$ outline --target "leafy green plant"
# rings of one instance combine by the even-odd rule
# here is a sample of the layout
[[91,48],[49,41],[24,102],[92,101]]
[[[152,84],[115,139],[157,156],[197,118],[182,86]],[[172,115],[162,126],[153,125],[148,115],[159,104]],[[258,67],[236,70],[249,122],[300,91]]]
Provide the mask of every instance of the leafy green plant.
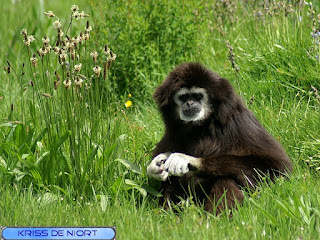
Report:
[[98,185],[102,186],[108,180],[100,177],[106,174],[105,169],[109,169],[110,159],[117,146],[117,138],[112,132],[117,127],[116,123],[112,123],[113,118],[110,114],[115,107],[111,105],[112,90],[108,74],[111,64],[116,60],[116,55],[104,44],[97,53],[90,41],[91,26],[87,20],[82,31],[78,32],[79,24],[74,21],[79,21],[90,16],[79,9],[77,5],[71,7],[70,22],[63,27],[61,20],[51,11],[43,13],[53,20],[53,34],[49,33],[44,35],[41,39],[29,34],[25,28],[21,32],[27,55],[26,64],[22,64],[22,70],[15,69],[8,60],[5,70],[10,82],[18,80],[21,90],[14,99],[10,98],[9,122],[1,125],[7,143],[1,143],[2,171],[6,176],[12,176],[13,180],[25,186],[32,184],[39,188],[65,190],[70,187],[77,190],[76,195],[83,195],[91,191],[92,187]]
[[185,61],[189,60],[197,54],[199,27],[201,23],[197,21],[197,17],[195,12],[193,12],[197,4],[194,2],[177,3],[176,1],[160,1],[153,4],[147,2],[129,1],[131,2],[121,0],[116,2],[96,2],[92,3],[93,9],[93,18],[96,14],[104,18],[96,17],[95,22],[99,39],[108,39],[114,48],[119,54],[119,58],[116,63],[117,67],[113,70],[116,76],[115,83],[120,93],[130,92],[140,99],[146,97],[163,78],[166,73],[174,66]]

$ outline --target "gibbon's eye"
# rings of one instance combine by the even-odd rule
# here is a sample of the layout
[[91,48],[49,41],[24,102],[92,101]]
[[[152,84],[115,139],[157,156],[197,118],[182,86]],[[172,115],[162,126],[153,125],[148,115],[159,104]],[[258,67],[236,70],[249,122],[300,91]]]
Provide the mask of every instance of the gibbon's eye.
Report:
[[203,94],[201,93],[192,93],[191,96],[195,101],[201,101],[203,97]]
[[185,102],[191,97],[187,94],[183,94],[179,96],[178,98],[181,102]]

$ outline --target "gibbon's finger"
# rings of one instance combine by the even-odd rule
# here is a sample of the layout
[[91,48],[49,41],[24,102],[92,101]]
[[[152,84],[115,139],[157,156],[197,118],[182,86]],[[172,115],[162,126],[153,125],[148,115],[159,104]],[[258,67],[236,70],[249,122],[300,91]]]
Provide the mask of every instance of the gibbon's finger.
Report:
[[188,161],[185,160],[185,158],[182,162],[181,159],[177,162],[177,163],[174,170],[173,175],[177,176],[181,176],[188,172],[189,170],[188,165]]
[[167,174],[169,173],[165,171],[161,171],[163,172],[159,174],[153,174],[148,176],[156,180],[161,181],[166,181],[169,174]]
[[189,160],[184,156],[188,156],[187,155],[175,153],[176,154],[171,154],[167,161],[166,162],[164,167],[165,171],[167,168],[169,173],[171,175],[177,176],[180,176],[187,172],[189,170],[188,167]]
[[150,174],[157,174],[162,172],[163,170],[163,165],[158,166],[156,163],[152,163],[148,166],[147,171],[148,176]]
[[153,162],[157,165],[159,166],[165,163],[165,162],[170,155],[171,153],[169,152],[165,152],[167,153],[162,153],[156,156],[152,161]]
[[181,175],[183,175],[187,173],[188,171],[189,173],[189,163],[184,165],[181,167]]
[[166,181],[169,175],[170,174],[166,171],[163,171],[159,176],[159,180],[162,181]]
[[177,155],[178,154],[174,153],[172,154],[171,154],[164,164],[164,170],[167,170],[169,172],[173,172],[176,166],[178,160]]
[[164,181],[166,180],[168,176],[168,172],[163,170],[163,165],[159,166],[161,167],[154,165],[150,165],[147,169],[147,173],[149,177],[157,180]]

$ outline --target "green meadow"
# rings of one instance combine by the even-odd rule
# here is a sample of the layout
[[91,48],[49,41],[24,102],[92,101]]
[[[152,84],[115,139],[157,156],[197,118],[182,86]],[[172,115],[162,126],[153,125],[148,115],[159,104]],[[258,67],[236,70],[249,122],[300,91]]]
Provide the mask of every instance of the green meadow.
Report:
[[[176,2],[172,0],[160,1],[56,0],[2,0],[0,6],[0,83],[0,226],[117,226],[117,239],[320,239],[320,58],[320,9],[318,1],[308,2],[297,0],[281,1],[227,0],[199,1],[193,0]],[[147,178],[146,169],[155,145],[162,137],[164,126],[152,96],[154,90],[177,64],[190,61],[199,62],[231,81],[236,91],[266,129],[283,145],[294,165],[294,170],[288,179],[281,178],[270,184],[262,183],[254,193],[245,193],[245,201],[230,219],[226,213],[216,217],[187,200],[179,212],[160,209],[157,204],[160,194],[157,183]]]

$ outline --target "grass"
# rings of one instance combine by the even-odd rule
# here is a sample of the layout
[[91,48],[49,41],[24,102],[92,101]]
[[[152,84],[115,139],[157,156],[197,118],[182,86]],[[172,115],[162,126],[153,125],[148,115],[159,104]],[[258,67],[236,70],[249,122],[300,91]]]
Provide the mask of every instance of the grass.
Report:
[[[71,1],[59,1],[58,5],[41,0],[32,0],[27,4],[23,1],[6,1],[0,6],[1,33],[0,60],[6,71],[0,71],[0,183],[0,222],[2,226],[30,225],[45,226],[80,226],[109,225],[116,226],[119,239],[266,239],[319,239],[320,229],[319,166],[320,125],[319,72],[319,46],[317,33],[319,6],[301,4],[297,1],[269,1],[268,9],[263,1],[216,1],[211,4],[192,0],[179,5],[174,1],[164,1],[148,3],[137,1],[77,1],[80,10],[91,15],[84,20],[73,20],[68,34],[71,38],[83,31],[88,20],[93,28],[89,40],[75,49],[80,59],[72,59],[72,51],[66,53],[69,65],[61,65],[53,52],[43,57],[36,56],[39,62],[35,69],[29,59],[42,45],[42,39],[46,33],[53,45],[58,36],[52,25],[56,19],[49,19],[41,13],[51,10],[60,18],[65,34],[70,23]],[[224,215],[217,217],[206,214],[190,201],[185,203],[184,210],[177,214],[157,208],[157,184],[148,180],[146,174],[146,166],[153,148],[163,133],[162,121],[151,97],[154,89],[174,66],[185,61],[199,61],[230,80],[247,105],[271,134],[281,142],[294,164],[294,170],[289,179],[280,179],[270,186],[263,184],[254,194],[247,194],[244,204],[234,213],[231,219]],[[104,53],[105,43],[117,56],[106,75],[96,76],[92,68],[98,65],[103,67],[108,58]],[[67,91],[63,83],[67,79],[77,79],[78,73],[71,70],[81,62],[82,66],[80,73],[87,77],[80,89],[74,83]],[[34,35],[37,40],[28,47],[24,46],[21,29],[28,29],[28,35]],[[99,53],[97,62],[93,61],[89,53],[96,49]],[[56,71],[62,80],[56,90],[53,81],[58,81]],[[126,108],[125,103],[130,100],[133,106]],[[91,84],[91,89],[84,88],[84,83]]]

